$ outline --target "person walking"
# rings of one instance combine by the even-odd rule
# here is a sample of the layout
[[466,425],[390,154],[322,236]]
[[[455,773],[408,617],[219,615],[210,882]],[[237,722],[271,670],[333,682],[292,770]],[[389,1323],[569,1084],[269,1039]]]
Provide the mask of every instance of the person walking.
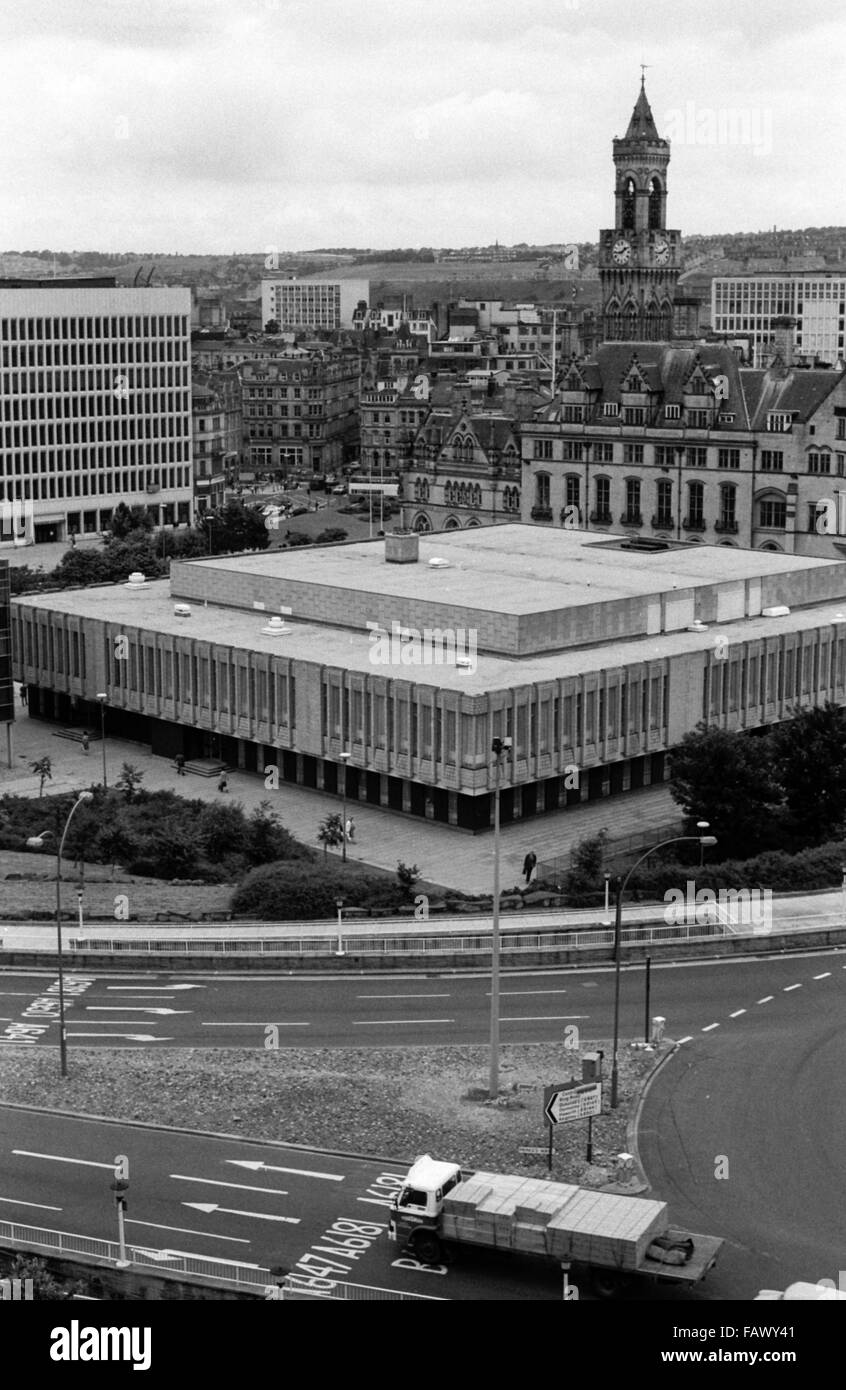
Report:
[[351,817],[347,819],[346,826],[346,837],[348,842],[354,843],[355,829],[355,824],[354,819]]
[[82,745],[82,749],[85,754],[89,754],[90,744],[90,739],[88,731],[83,732],[81,741]]
[[537,872],[537,857],[534,851],[530,850],[524,858],[523,873],[527,889],[536,880]]
[[22,683],[20,689],[20,698],[22,706],[26,707],[28,704],[28,687],[26,683]]
[[220,774],[218,785],[218,790],[224,793],[228,791],[228,779],[225,771]]
[[176,755],[175,762],[177,770],[177,774],[181,776],[185,776],[185,756],[181,752]]

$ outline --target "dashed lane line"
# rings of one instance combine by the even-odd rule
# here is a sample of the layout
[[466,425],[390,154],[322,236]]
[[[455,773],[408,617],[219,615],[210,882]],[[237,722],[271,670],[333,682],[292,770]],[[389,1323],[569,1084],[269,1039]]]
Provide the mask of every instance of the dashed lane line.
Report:
[[421,1024],[451,1024],[456,1023],[454,1019],[406,1019],[397,1020],[353,1020],[353,1026],[393,1026],[397,1025],[414,1026]]
[[832,972],[824,972],[824,973],[814,976],[814,980],[820,980],[825,978],[829,978]]
[[704,1032],[712,1031],[720,1026],[720,1022],[716,1022],[702,1028],[701,1031]]
[[736,1018],[742,1015],[747,1011],[744,1007],[730,1014],[731,1019]]
[[678,1040],[679,1045],[680,1045],[692,1040],[692,1035],[688,1035]]
[[369,994],[356,996],[356,998],[362,1000],[385,999],[421,999],[430,998],[434,999],[447,998],[451,996],[447,993],[437,994]]
[[802,983],[795,983],[789,986],[783,987],[783,992],[788,992],[802,987]]
[[767,1002],[772,1002],[775,996],[765,996],[757,1001],[758,1004],[763,1004]]

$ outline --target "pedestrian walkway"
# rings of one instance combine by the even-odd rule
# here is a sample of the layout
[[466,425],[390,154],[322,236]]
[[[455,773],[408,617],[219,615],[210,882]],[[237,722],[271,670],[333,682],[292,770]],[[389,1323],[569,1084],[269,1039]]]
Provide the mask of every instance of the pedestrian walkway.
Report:
[[[493,833],[472,836],[434,822],[408,817],[357,801],[346,804],[356,821],[355,842],[347,846],[347,858],[395,872],[398,862],[417,865],[424,879],[469,893],[491,892],[493,872]],[[567,853],[575,842],[606,827],[612,840],[673,819],[679,812],[665,785],[502,826],[499,882],[504,892],[523,884],[522,867],[525,853],[532,848],[540,861]],[[87,754],[79,744],[54,735],[59,726],[31,718],[21,705],[16,684],[17,718],[13,734],[13,768],[0,767],[0,792],[37,796],[39,781],[29,764],[47,755],[52,761],[52,779],[45,784],[45,794],[84,788],[102,780],[102,748],[99,738]],[[316,849],[318,827],[329,812],[341,812],[341,798],[284,782],[275,790],[266,789],[262,775],[235,770],[229,773],[227,800],[242,802],[248,812],[265,800],[271,804],[288,830],[299,840]],[[144,774],[143,787],[148,790],[170,789],[184,796],[212,801],[222,799],[216,780],[190,775],[179,777],[172,760],[152,755],[144,745],[106,736],[105,745],[108,783],[113,785],[126,761]]]

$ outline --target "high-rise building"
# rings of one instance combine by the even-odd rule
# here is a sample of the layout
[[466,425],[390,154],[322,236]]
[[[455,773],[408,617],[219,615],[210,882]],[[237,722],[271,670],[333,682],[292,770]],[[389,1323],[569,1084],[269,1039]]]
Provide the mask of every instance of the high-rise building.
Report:
[[658,135],[642,79],[641,88],[625,137],[613,140],[613,156],[616,172],[614,228],[600,231],[599,266],[601,289],[601,339],[621,341],[665,341],[673,337],[674,295],[681,266],[680,255],[681,232],[666,228],[667,204],[667,169],[670,157],[670,142]]
[[843,272],[813,273],[793,272],[716,276],[712,282],[711,299],[712,327],[719,334],[749,333],[752,337],[755,365],[762,365],[763,350],[777,346],[780,319],[794,318],[793,350],[797,358],[834,364],[844,357],[844,330],[846,326],[846,276]]
[[172,525],[191,521],[190,291],[170,288],[125,288],[76,280],[0,286],[0,504],[20,515],[21,526],[15,538],[4,530],[1,542],[66,540],[73,533],[95,533],[108,528],[116,504],[147,505],[157,524]]
[[271,278],[262,280],[262,323],[275,320],[281,329],[292,328],[306,328],[324,330],[351,329],[356,309],[360,303],[369,303],[370,281],[365,279],[287,279]]

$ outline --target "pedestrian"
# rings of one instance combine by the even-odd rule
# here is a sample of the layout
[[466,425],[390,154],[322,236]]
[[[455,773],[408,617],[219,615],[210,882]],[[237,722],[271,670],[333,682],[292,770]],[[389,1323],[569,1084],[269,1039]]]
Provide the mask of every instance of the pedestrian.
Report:
[[88,731],[83,732],[81,741],[83,752],[89,754],[90,742]]
[[21,704],[26,707],[28,704],[28,687],[26,683],[22,683],[20,689],[20,696]]
[[526,855],[524,859],[523,870],[527,888],[536,881],[537,873],[537,857],[534,851],[530,850]]
[[181,752],[176,755],[175,762],[178,775],[185,776],[185,756]]
[[218,784],[218,790],[221,792],[228,792],[228,781],[226,772],[225,771],[221,773]]
[[352,843],[354,842],[355,828],[354,818],[349,817],[346,822],[346,837],[348,842]]

